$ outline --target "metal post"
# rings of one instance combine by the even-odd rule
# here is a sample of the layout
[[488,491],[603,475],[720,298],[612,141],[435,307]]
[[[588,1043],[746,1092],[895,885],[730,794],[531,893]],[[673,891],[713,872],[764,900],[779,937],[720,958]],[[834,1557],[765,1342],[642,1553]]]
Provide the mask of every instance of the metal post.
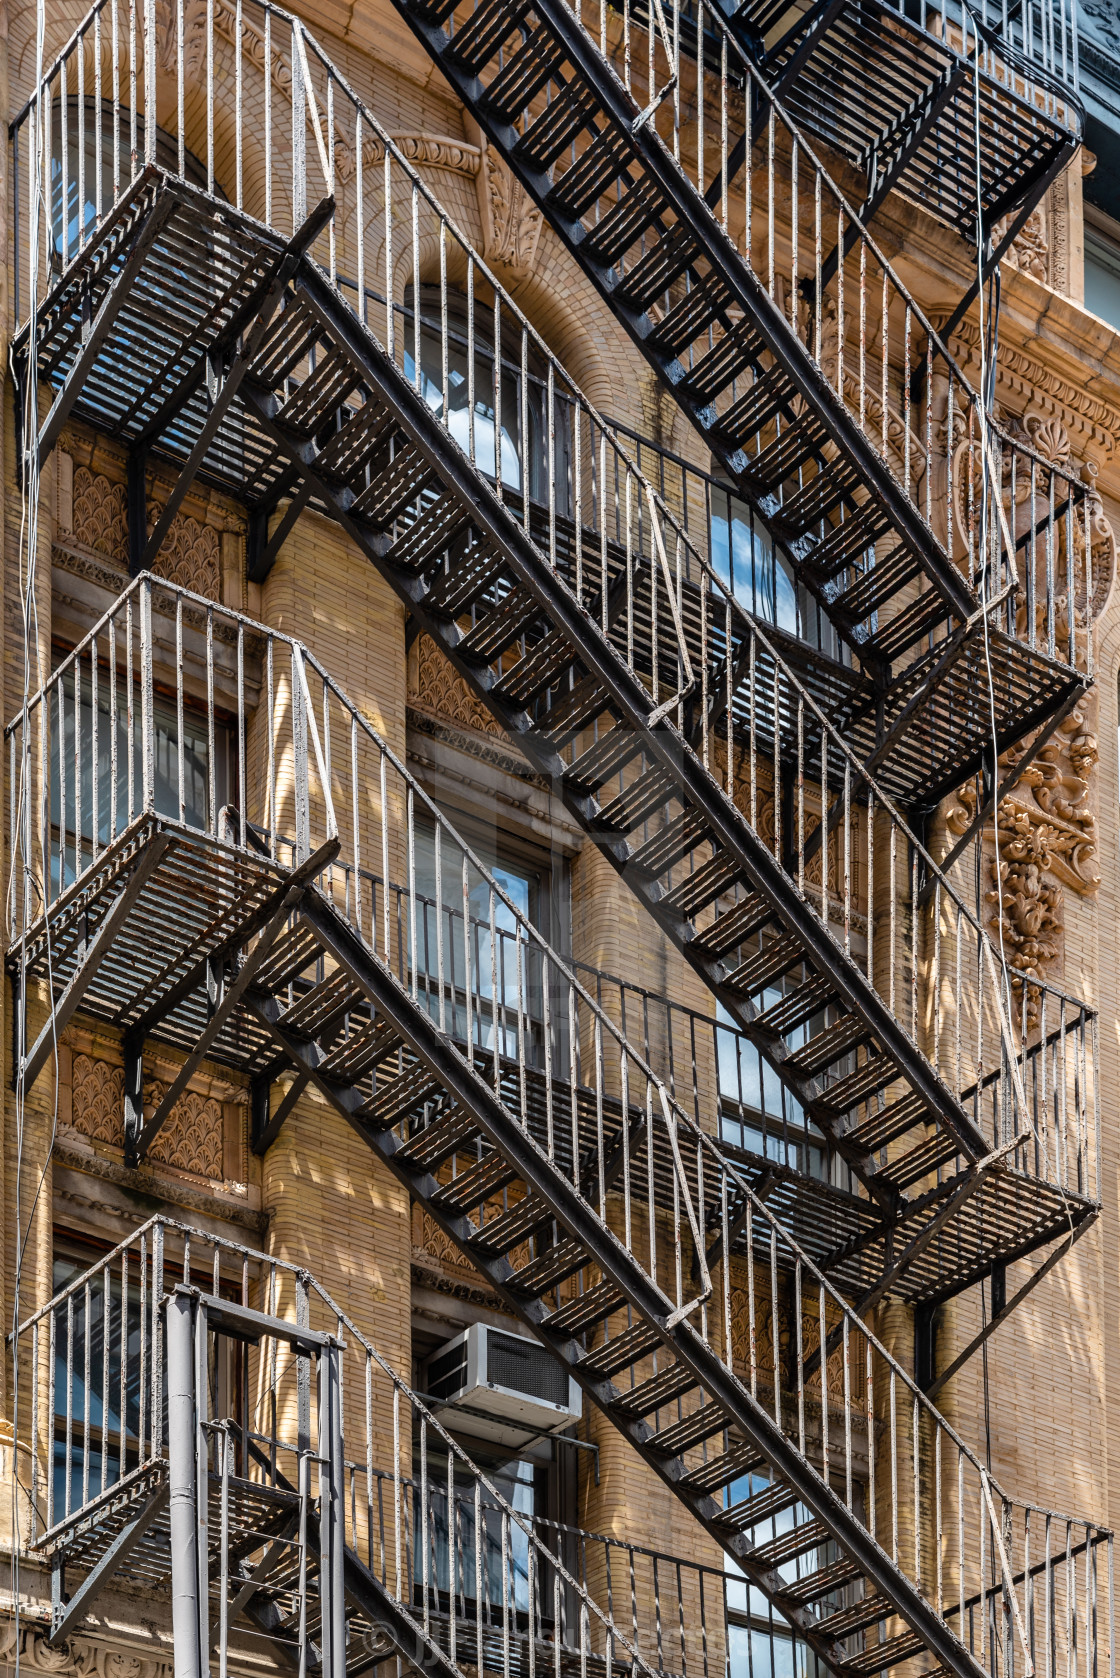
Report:
[[342,1436],[340,1347],[331,1344],[319,1357],[320,1559],[319,1584],[322,1634],[321,1667],[323,1678],[345,1678],[346,1636],[344,1605],[345,1471]]
[[168,1409],[169,1515],[172,1562],[172,1600],[175,1678],[202,1678],[197,1533],[194,1364],[194,1300],[187,1289],[177,1289],[166,1301],[166,1329]]

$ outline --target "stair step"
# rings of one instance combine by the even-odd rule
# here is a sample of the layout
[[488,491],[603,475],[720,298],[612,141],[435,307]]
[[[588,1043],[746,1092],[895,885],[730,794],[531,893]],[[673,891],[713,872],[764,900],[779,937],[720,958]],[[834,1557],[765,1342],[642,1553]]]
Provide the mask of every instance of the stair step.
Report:
[[320,959],[322,952],[321,945],[306,921],[301,918],[281,934],[258,970],[254,983],[254,989],[268,993],[277,993],[285,989],[303,975],[309,966]]
[[924,1649],[924,1640],[909,1629],[882,1642],[873,1643],[857,1654],[842,1661],[838,1669],[843,1678],[872,1678],[875,1673],[888,1672]]
[[623,175],[632,157],[632,145],[612,128],[607,127],[597,135],[559,179],[548,196],[548,215],[564,221],[577,221]]
[[588,124],[595,112],[597,103],[594,91],[575,76],[550,101],[542,114],[533,121],[515,147],[517,159],[531,170],[546,171],[574,141],[576,137]]
[[399,1151],[399,1158],[412,1169],[433,1172],[450,1156],[466,1148],[475,1149],[479,1133],[473,1121],[457,1107],[448,1113],[420,1128],[410,1136]]
[[877,1174],[880,1181],[885,1181],[901,1192],[935,1171],[941,1166],[962,1158],[961,1146],[949,1130],[940,1128],[917,1146],[880,1169]]
[[446,1212],[464,1215],[517,1179],[517,1173],[499,1152],[490,1152],[441,1186],[433,1195],[433,1202]]
[[813,972],[807,979],[784,995],[759,1016],[757,1023],[761,1029],[782,1037],[805,1024],[826,1007],[835,994],[829,978]]
[[734,1440],[727,1450],[685,1475],[679,1483],[692,1494],[711,1496],[756,1469],[766,1467],[766,1460],[753,1443],[747,1440]]
[[483,0],[456,31],[447,50],[451,60],[469,74],[477,75],[496,54],[517,28],[530,9],[529,0]]
[[811,1519],[783,1532],[752,1550],[751,1559],[763,1567],[776,1568],[783,1566],[828,1544],[831,1536],[828,1528],[822,1521]]
[[664,1344],[660,1334],[646,1322],[639,1320],[621,1333],[605,1340],[581,1358],[580,1367],[595,1376],[607,1379],[634,1365]]
[[495,688],[511,705],[526,707],[548,688],[561,686],[578,661],[577,654],[566,634],[559,630],[552,630],[532,645],[521,659],[502,674]]
[[765,942],[761,948],[745,959],[724,979],[725,988],[747,999],[781,978],[804,959],[804,948],[800,939],[792,933],[783,932]]
[[361,1000],[362,992],[347,971],[339,969],[296,999],[283,1015],[282,1024],[287,1034],[309,1041],[320,1036],[334,1020],[352,1008]]
[[668,1366],[624,1392],[611,1406],[612,1410],[629,1418],[644,1417],[658,1410],[688,1392],[695,1390],[699,1383],[689,1368],[681,1362],[672,1362]]
[[538,25],[529,35],[518,52],[512,55],[487,87],[483,102],[486,109],[499,120],[508,121],[526,109],[563,66],[565,61],[564,51],[555,42],[547,25]]
[[799,1495],[795,1488],[781,1480],[773,1480],[754,1494],[727,1508],[719,1518],[720,1526],[737,1533],[747,1533],[793,1508],[799,1501]]
[[773,917],[773,908],[761,894],[750,893],[741,901],[716,918],[712,925],[688,940],[689,949],[705,959],[717,960],[759,932]]
[[434,470],[418,449],[408,442],[394,452],[393,457],[356,500],[351,510],[354,515],[377,531],[385,531],[401,513],[416,502],[425,488],[434,482]]
[[866,500],[856,508],[843,509],[842,514],[808,550],[813,569],[827,581],[838,577],[851,567],[861,567],[871,546],[878,542],[889,528],[889,523],[881,507],[873,501]]
[[696,807],[690,807],[659,828],[657,832],[630,852],[628,867],[657,878],[673,867],[706,839],[709,831],[706,819]]
[[603,733],[597,742],[579,756],[568,770],[565,779],[571,784],[585,791],[597,792],[604,783],[633,760],[643,750],[643,741],[635,731],[616,726]]
[[919,571],[911,552],[896,544],[885,553],[876,553],[875,562],[853,570],[847,586],[831,594],[831,603],[849,622],[858,623],[872,616],[894,596],[912,583]]
[[365,1110],[372,1121],[384,1129],[393,1128],[400,1120],[416,1110],[434,1094],[442,1090],[442,1084],[436,1075],[422,1062],[417,1062],[402,1075],[377,1090]]
[[353,486],[371,459],[385,447],[396,428],[396,421],[387,409],[378,402],[367,400],[361,404],[327,441],[321,445],[316,462],[317,472],[326,478]]
[[694,236],[684,223],[678,223],[661,236],[626,273],[615,289],[617,297],[631,310],[642,315],[663,296],[694,260],[698,253]]
[[641,773],[619,794],[601,809],[595,821],[596,828],[601,831],[628,834],[666,806],[677,795],[677,782],[669,771],[656,764]]
[[669,311],[661,321],[653,323],[648,341],[658,354],[679,358],[693,344],[704,337],[717,320],[728,317],[729,310],[733,307],[730,289],[715,269],[702,276],[690,275],[685,295]]
[[841,1640],[881,1623],[885,1619],[893,1616],[896,1611],[889,1599],[880,1594],[876,1593],[864,1597],[849,1606],[840,1609],[819,1622],[818,1629],[824,1635],[833,1640]]
[[862,1577],[862,1571],[856,1562],[845,1556],[813,1572],[788,1583],[783,1583],[781,1597],[784,1603],[794,1607],[805,1606],[844,1589]]
[[648,1449],[666,1457],[678,1457],[719,1433],[725,1431],[728,1425],[728,1416],[719,1404],[706,1403],[682,1419],[655,1433],[647,1442]]
[[805,1045],[790,1057],[789,1064],[800,1076],[815,1077],[855,1050],[869,1042],[871,1033],[865,1021],[855,1014],[849,1014],[813,1035]]
[[[853,466],[841,456],[835,455],[813,475],[805,475],[800,488],[783,500],[780,512],[780,527],[790,537],[797,538],[810,535],[847,501],[854,501],[863,487]],[[818,421],[813,434],[817,448],[788,461],[782,461],[776,449],[772,466],[762,459],[752,463],[758,482],[770,482],[776,487],[789,478],[797,466],[822,453],[829,437],[823,423]]]
[[[716,403],[719,397],[737,381],[756,369],[764,375],[762,340],[749,323],[740,317],[688,370],[682,384],[683,390],[695,405],[706,408]],[[728,292],[725,306],[730,307],[730,296]]]
[[919,595],[878,630],[875,639],[875,648],[880,657],[889,663],[899,658],[912,647],[925,641],[945,621],[938,597],[931,589]]
[[[386,562],[411,577],[419,577],[438,568],[463,540],[464,533],[461,508],[455,497],[442,495],[435,499],[429,499],[418,516],[402,530],[386,554]],[[360,515],[361,506],[356,503],[356,508]]]
[[502,1214],[485,1222],[471,1239],[471,1248],[484,1257],[505,1253],[525,1240],[552,1219],[552,1213],[545,1202],[529,1194]]
[[823,1091],[819,1098],[820,1105],[838,1115],[848,1112],[882,1090],[899,1077],[898,1067],[890,1056],[879,1054],[867,1058],[851,1073]]
[[780,414],[790,414],[795,396],[793,386],[785,370],[775,363],[756,377],[748,390],[720,415],[717,428],[719,434],[734,442],[760,434],[773,424]]
[[[814,526],[857,487],[857,479],[845,477],[842,463],[826,458],[831,440],[827,427],[817,415],[806,410],[793,422],[783,425],[760,451],[753,454],[749,469],[750,480],[759,495],[774,494],[795,477],[809,485],[781,503],[780,526],[786,535],[801,535]],[[755,438],[751,428],[744,426],[720,429],[728,444],[751,454]],[[815,474],[806,470],[813,464],[816,468]]]
[[913,1129],[917,1124],[928,1123],[931,1117],[925,1104],[915,1092],[908,1091],[903,1097],[845,1133],[847,1143],[865,1154],[877,1152]]
[[560,751],[605,713],[610,715],[608,696],[596,677],[586,676],[580,678],[566,691],[555,698],[549,707],[544,725],[551,744]]
[[711,903],[732,889],[741,877],[738,862],[726,852],[720,852],[689,872],[679,884],[663,894],[657,901],[677,912],[683,919],[691,920]]
[[524,633],[540,616],[540,608],[534,596],[527,589],[513,588],[500,604],[492,607],[456,644],[455,653],[460,657],[483,666],[489,665]]
[[546,1320],[545,1324],[550,1334],[574,1339],[585,1333],[626,1304],[625,1294],[612,1280],[603,1280],[564,1304]]
[[580,1269],[587,1261],[587,1253],[582,1243],[567,1237],[548,1248],[508,1279],[506,1285],[528,1299],[539,1298]]
[[643,177],[611,207],[585,236],[581,247],[585,257],[604,266],[613,267],[651,227],[664,207],[664,200],[659,187],[647,177]]
[[402,1047],[402,1039],[395,1029],[380,1019],[367,1025],[333,1048],[318,1070],[321,1075],[340,1083],[356,1084],[371,1071],[382,1064]]
[[506,564],[502,556],[489,549],[479,546],[471,555],[448,569],[433,582],[424,598],[424,607],[427,612],[452,621],[460,617],[482,598],[493,584],[505,572]]
[[358,381],[354,365],[337,351],[325,355],[300,383],[292,389],[277,416],[278,422],[284,430],[306,439],[317,435],[345,403],[356,387]]

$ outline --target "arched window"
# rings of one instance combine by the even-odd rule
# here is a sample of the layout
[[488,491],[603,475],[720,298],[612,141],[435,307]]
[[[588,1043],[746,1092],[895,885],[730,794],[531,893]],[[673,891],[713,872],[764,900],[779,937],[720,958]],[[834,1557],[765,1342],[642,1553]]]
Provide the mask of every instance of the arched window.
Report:
[[[469,299],[462,292],[447,288],[445,313],[438,284],[420,286],[420,390],[427,405],[440,417],[444,416],[444,333],[446,328],[447,425],[451,434],[467,454],[472,453],[480,470],[494,480],[500,471],[502,488],[520,494],[525,478],[531,500],[543,505],[549,498],[548,364],[531,338],[523,337],[520,323],[503,315],[500,365],[495,366],[493,306],[475,299],[472,313]],[[558,512],[566,516],[569,500],[571,403],[555,388],[552,394],[553,476]],[[405,373],[415,383],[413,287],[405,293]]]
[[[55,261],[63,266],[77,253],[82,237],[89,233],[98,218],[98,177],[100,173],[100,211],[103,216],[128,186],[132,177],[133,115],[127,107],[118,106],[115,117],[112,101],[102,99],[99,113],[95,99],[70,96],[65,102],[56,98],[52,107],[49,165],[52,241]],[[156,163],[162,168],[206,190],[207,169],[195,155],[184,148],[181,167],[178,138],[157,127],[156,136]],[[147,147],[144,115],[135,116],[135,143],[138,167],[142,166]],[[215,186],[218,196],[226,196]]]

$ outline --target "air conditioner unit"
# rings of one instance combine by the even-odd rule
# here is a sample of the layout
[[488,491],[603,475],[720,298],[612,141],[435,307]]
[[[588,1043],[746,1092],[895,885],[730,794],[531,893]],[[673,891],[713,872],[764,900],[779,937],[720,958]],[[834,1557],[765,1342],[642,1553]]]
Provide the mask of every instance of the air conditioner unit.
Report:
[[[528,1434],[560,1431],[579,1419],[583,1411],[579,1384],[567,1374],[562,1365],[541,1343],[482,1324],[474,1324],[440,1348],[427,1364],[425,1387],[445,1423],[472,1435],[516,1449]],[[457,1411],[454,1422],[447,1410]]]

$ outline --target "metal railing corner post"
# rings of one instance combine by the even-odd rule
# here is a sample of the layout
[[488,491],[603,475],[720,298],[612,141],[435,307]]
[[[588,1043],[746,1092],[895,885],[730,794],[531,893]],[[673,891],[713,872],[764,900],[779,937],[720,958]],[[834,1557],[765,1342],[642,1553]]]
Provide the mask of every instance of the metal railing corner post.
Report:
[[187,1288],[177,1288],[166,1300],[165,1333],[167,1357],[169,1511],[172,1577],[172,1607],[176,1678],[202,1678],[196,1446],[195,1359],[195,1300]]
[[345,1467],[342,1434],[341,1399],[341,1347],[332,1343],[320,1354],[318,1408],[320,1557],[319,1582],[322,1637],[321,1668],[324,1678],[346,1678],[346,1634],[344,1580],[345,1508]]

